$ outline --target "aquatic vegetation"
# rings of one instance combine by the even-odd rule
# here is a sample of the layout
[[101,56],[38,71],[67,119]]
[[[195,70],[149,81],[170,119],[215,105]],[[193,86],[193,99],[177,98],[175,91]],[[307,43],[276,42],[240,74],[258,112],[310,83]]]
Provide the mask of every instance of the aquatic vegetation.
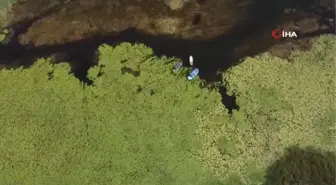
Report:
[[[0,71],[0,104],[1,108],[0,113],[0,138],[0,150],[2,154],[0,158],[0,178],[3,183],[34,184],[101,184],[162,185],[166,184],[187,185],[194,185],[217,184],[216,180],[210,172],[202,168],[200,163],[194,154],[198,149],[198,141],[194,134],[196,127],[194,114],[197,109],[208,110],[215,104],[220,104],[220,96],[217,92],[200,89],[198,84],[188,82],[184,74],[172,74],[171,69],[175,62],[165,57],[161,58],[155,57],[151,49],[141,45],[132,45],[128,43],[124,43],[114,48],[103,44],[99,49],[99,65],[90,69],[88,77],[94,82],[91,86],[85,85],[69,73],[70,67],[65,64],[51,65],[48,60],[40,59],[30,68],[26,69],[4,70]],[[121,74],[124,67],[140,72],[139,77],[128,73]]]
[[[206,115],[200,118],[199,138],[203,140],[203,149],[200,155],[204,164],[210,168],[220,177],[225,177],[229,173],[239,173],[245,184],[251,184],[251,179],[247,178],[249,171],[265,171],[272,162],[283,156],[286,148],[296,146],[300,148],[311,147],[325,151],[334,151],[335,111],[335,78],[336,73],[334,52],[336,48],[335,36],[327,35],[321,37],[314,45],[311,51],[295,53],[289,61],[265,54],[252,58],[248,58],[240,64],[228,70],[223,76],[224,84],[230,95],[235,95],[239,110],[234,110],[232,116],[228,117],[224,110],[220,111],[210,117]],[[257,166],[252,170],[248,170],[251,165]],[[299,169],[303,171],[310,169]]]
[[[306,177],[311,167],[321,166],[320,171],[335,170],[332,154],[323,155],[316,151],[333,151],[335,140],[334,136],[335,108],[335,78],[334,51],[336,46],[334,36],[322,36],[310,52],[294,54],[290,62],[266,54],[253,58],[248,58],[240,64],[230,69],[223,75],[224,85],[230,94],[236,96],[239,110],[234,110],[231,115],[221,103],[221,97],[218,91],[200,87],[200,81],[197,77],[191,82],[185,79],[189,72],[183,69],[173,75],[172,70],[178,59],[154,56],[152,49],[140,44],[123,43],[115,47],[101,45],[98,49],[98,64],[90,69],[87,77],[94,82],[90,85],[82,83],[70,73],[70,66],[64,63],[51,65],[50,59],[39,59],[31,68],[5,69],[0,70],[0,154],[0,178],[3,184],[41,185],[48,184],[90,184],[175,185],[234,185],[281,184],[290,170],[300,173],[295,176],[288,177],[291,181],[304,182],[297,178]],[[292,156],[301,157],[304,161],[298,161],[296,171],[284,164],[291,161]],[[332,173],[328,172],[318,180],[329,183]],[[316,159],[318,164],[309,163],[310,159]],[[281,176],[281,182],[277,182],[276,175]]]

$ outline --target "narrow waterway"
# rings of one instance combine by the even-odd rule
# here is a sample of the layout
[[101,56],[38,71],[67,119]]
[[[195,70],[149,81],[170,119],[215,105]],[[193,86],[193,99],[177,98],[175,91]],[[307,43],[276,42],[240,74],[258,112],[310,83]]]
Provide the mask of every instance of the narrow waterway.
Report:
[[[87,69],[94,64],[94,52],[101,43],[117,44],[125,41],[133,43],[140,42],[152,47],[157,55],[175,56],[187,61],[189,55],[194,55],[194,65],[200,68],[202,78],[208,81],[215,81],[219,79],[217,72],[222,71],[237,63],[246,56],[252,56],[267,51],[281,57],[287,57],[294,49],[307,49],[311,44],[311,38],[320,34],[334,32],[334,28],[327,21],[333,14],[334,10],[320,8],[311,1],[290,1],[272,0],[216,0],[190,1],[180,10],[171,10],[163,1],[145,1],[121,0],[117,1],[105,0],[92,1],[88,0],[31,0],[15,4],[11,10],[11,20],[8,26],[16,31],[9,44],[0,46],[1,58],[0,64],[4,66],[31,65],[36,58],[50,56],[57,61],[67,61],[72,64],[75,75],[82,80],[85,80]],[[284,41],[274,40],[271,36],[271,31],[277,27],[291,28],[293,25],[300,28],[300,38],[294,41],[282,40]]]

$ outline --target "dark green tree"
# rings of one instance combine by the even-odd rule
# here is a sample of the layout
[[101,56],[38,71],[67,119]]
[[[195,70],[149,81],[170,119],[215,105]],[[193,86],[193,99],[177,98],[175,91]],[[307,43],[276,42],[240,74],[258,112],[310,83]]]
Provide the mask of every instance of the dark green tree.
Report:
[[335,169],[336,162],[336,158],[335,153],[331,152],[321,151],[317,149],[311,147],[305,148],[301,148],[294,146],[286,149],[285,155],[280,158],[276,161],[268,168],[266,177],[266,181],[263,185],[307,185],[305,184],[314,185],[335,185],[336,183],[335,179],[336,167]]

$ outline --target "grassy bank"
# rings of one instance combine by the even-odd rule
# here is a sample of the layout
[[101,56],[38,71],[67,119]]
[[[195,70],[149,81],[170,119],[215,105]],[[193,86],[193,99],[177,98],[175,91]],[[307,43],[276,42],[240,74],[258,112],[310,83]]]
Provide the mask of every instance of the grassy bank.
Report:
[[8,19],[8,11],[11,7],[15,0],[0,0],[0,42],[4,41],[9,33],[10,32],[6,29],[3,28],[7,25]]

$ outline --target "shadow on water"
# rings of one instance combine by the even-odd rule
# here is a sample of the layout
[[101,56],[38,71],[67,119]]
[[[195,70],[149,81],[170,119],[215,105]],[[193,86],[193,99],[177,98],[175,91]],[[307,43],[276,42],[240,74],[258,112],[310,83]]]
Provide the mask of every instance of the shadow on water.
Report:
[[[163,35],[155,36],[142,33],[133,28],[130,28],[120,33],[116,36],[106,36],[98,35],[94,37],[75,42],[57,45],[34,47],[22,46],[14,42],[10,45],[4,46],[0,46],[0,53],[1,59],[0,64],[13,65],[21,65],[28,67],[33,64],[36,58],[49,56],[56,53],[64,53],[63,61],[67,61],[71,64],[74,75],[81,80],[85,82],[89,82],[86,77],[88,69],[94,65],[95,52],[100,44],[105,43],[114,45],[121,42],[139,43],[143,43],[153,49],[156,55],[162,55],[179,57],[187,63],[189,55],[193,55],[195,60],[194,65],[200,69],[200,78],[210,82],[220,81],[222,77],[216,72],[223,71],[238,63],[241,58],[258,54],[265,51],[277,42],[272,39],[270,34],[272,29],[281,23],[281,17],[284,8],[292,7],[294,5],[285,1],[277,0],[270,1],[268,0],[254,0],[254,4],[250,7],[248,20],[237,25],[230,31],[214,39],[208,40],[190,40],[178,39],[168,35]],[[223,103],[228,103],[227,107],[230,109],[238,108],[233,99],[225,94],[226,90],[221,90],[223,94]],[[19,33],[26,29],[31,23],[22,23],[14,28],[19,28]],[[300,4],[301,7],[308,6],[311,2],[305,1]],[[194,22],[196,25],[202,19],[196,15]],[[17,41],[18,34],[12,40]],[[240,48],[244,48],[238,51],[236,50]],[[299,6],[295,4],[294,8]]]
[[335,185],[336,183],[335,179],[336,167],[336,158],[335,153],[331,152],[326,152],[313,148],[300,148],[295,146],[290,148],[286,150],[285,155],[278,160],[272,165],[267,170],[265,178],[266,180],[263,185]]

